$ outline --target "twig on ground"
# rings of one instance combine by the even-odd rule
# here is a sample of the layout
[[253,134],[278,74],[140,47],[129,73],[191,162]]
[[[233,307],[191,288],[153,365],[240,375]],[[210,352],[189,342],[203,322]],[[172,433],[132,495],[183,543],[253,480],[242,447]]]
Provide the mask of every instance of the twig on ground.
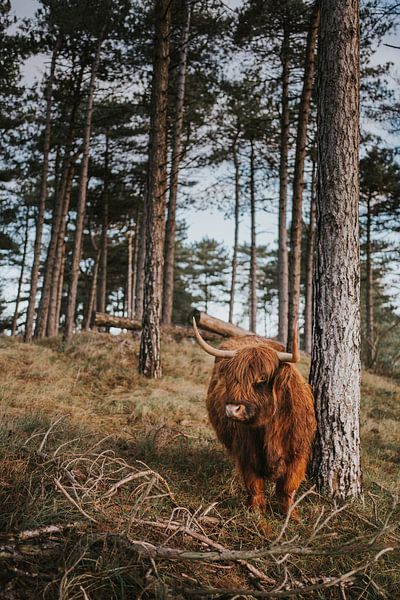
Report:
[[54,481],[59,490],[62,492],[69,502],[73,504],[84,517],[95,523],[98,523],[98,521],[87,513],[82,508],[70,495],[67,491],[62,485],[60,481],[56,478],[54,478]]
[[46,432],[40,445],[38,449],[38,453],[42,452],[47,441],[48,437],[51,432],[56,426],[58,423],[67,417],[71,415],[67,414],[64,414],[59,417],[59,418],[52,422],[50,426]]

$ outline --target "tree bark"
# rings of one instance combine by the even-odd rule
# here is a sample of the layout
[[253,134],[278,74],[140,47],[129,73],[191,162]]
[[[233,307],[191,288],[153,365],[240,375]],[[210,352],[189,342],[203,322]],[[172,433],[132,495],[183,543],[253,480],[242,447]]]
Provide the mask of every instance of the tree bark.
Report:
[[34,246],[34,255],[31,276],[31,281],[27,312],[27,317],[24,338],[26,342],[31,342],[33,335],[33,327],[35,312],[36,297],[39,277],[41,248],[45,212],[47,196],[47,187],[50,147],[51,127],[52,99],[53,86],[55,74],[57,58],[61,40],[57,39],[53,50],[49,75],[46,87],[45,100],[46,98],[46,110],[43,151],[43,161],[40,190],[40,195],[38,209],[35,241]]
[[369,194],[367,198],[367,210],[366,233],[366,297],[366,345],[367,369],[372,366],[374,358],[374,322],[373,299],[373,280],[372,257],[371,228],[371,194]]
[[257,266],[256,235],[256,222],[255,189],[255,163],[254,142],[252,139],[250,142],[250,201],[251,223],[251,235],[250,258],[250,278],[249,285],[250,291],[249,330],[256,332],[257,324]]
[[144,199],[141,216],[139,231],[139,245],[136,263],[136,271],[135,302],[135,318],[142,321],[143,315],[143,306],[144,284],[144,270],[146,255],[146,238],[147,220],[146,213],[147,213],[145,200]]
[[359,194],[359,0],[321,0],[321,26],[318,62],[318,181],[317,204],[317,244],[315,290],[315,312],[310,380],[314,390],[318,428],[312,464],[315,480],[321,491],[337,499],[359,496],[361,489],[360,446],[359,431],[360,383],[359,244],[358,202]]
[[91,137],[91,132],[93,108],[97,72],[100,59],[100,53],[103,40],[101,36],[97,43],[96,52],[92,67],[89,87],[82,153],[83,153],[82,160],[80,184],[79,190],[75,231],[74,248],[71,267],[71,274],[69,290],[69,295],[66,314],[66,323],[64,335],[65,340],[69,340],[72,336],[75,320],[75,315],[81,255],[82,251],[82,243],[87,191],[90,141]]
[[60,234],[64,239],[65,218],[63,222],[65,199],[70,184],[71,166],[72,160],[71,156],[74,130],[76,123],[77,112],[79,107],[81,88],[84,70],[83,60],[74,85],[74,90],[72,100],[72,105],[69,120],[68,132],[66,141],[61,180],[57,190],[57,196],[52,221],[51,237],[46,260],[44,276],[36,329],[36,337],[43,338],[46,334],[50,336],[57,334],[57,329],[54,319],[56,310],[55,305],[58,293],[58,281],[60,269],[60,264],[56,262],[57,250]]
[[233,247],[231,279],[228,322],[232,323],[233,321],[234,307],[237,275],[237,262],[239,238],[240,201],[240,182],[239,161],[237,151],[237,140],[238,136],[236,134],[232,149],[235,175],[235,198],[234,221],[234,243]]
[[146,233],[146,252],[142,330],[139,360],[139,371],[148,377],[155,378],[160,378],[162,374],[160,343],[160,309],[162,274],[164,227],[164,213],[166,190],[166,169],[167,147],[166,143],[167,115],[168,73],[170,56],[169,49],[169,40],[171,25],[171,0],[155,0],[155,36],[151,106],[149,154],[146,201],[147,222]]
[[315,160],[313,160],[311,189],[310,208],[310,217],[308,237],[307,262],[306,266],[305,299],[304,322],[304,351],[311,354],[312,346],[312,332],[313,310],[313,278],[314,262],[315,248],[316,226],[316,165]]
[[288,184],[288,169],[289,135],[290,118],[289,109],[289,59],[290,43],[289,30],[284,27],[284,34],[281,51],[282,68],[281,125],[280,148],[279,185],[279,214],[278,237],[278,296],[279,300],[278,329],[278,338],[280,342],[286,346],[288,325],[288,251],[287,228],[287,206]]
[[12,322],[11,333],[12,336],[15,336],[17,331],[17,323],[19,316],[19,308],[21,296],[21,292],[23,283],[26,261],[29,232],[29,207],[27,207],[26,212],[25,226],[24,235],[23,248],[21,262],[21,267],[20,274],[18,282],[17,293],[15,304],[15,308]]
[[319,26],[320,14],[319,3],[316,2],[313,9],[311,22],[307,37],[303,87],[301,97],[296,142],[296,149],[294,169],[292,213],[290,244],[291,249],[289,259],[289,300],[288,323],[288,347],[291,348],[294,327],[298,323],[300,296],[301,256],[302,226],[302,200],[304,185],[304,167],[307,143],[307,132],[310,112],[315,70],[315,50]]
[[162,321],[165,324],[170,324],[172,320],[174,281],[175,251],[176,211],[179,169],[181,157],[181,142],[184,113],[184,103],[189,35],[190,30],[191,10],[188,0],[185,0],[186,20],[182,38],[181,49],[179,63],[179,72],[177,86],[176,118],[175,123],[172,154],[172,160],[169,187],[169,194],[168,213],[166,225],[164,255],[164,273],[163,288]]

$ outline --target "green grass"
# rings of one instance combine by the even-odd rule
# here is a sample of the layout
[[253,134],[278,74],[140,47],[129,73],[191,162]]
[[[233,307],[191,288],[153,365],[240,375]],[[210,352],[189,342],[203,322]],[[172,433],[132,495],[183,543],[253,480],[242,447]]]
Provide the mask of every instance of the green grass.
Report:
[[[208,424],[204,400],[213,360],[189,341],[163,340],[164,378],[160,381],[150,381],[137,374],[138,343],[125,336],[112,337],[104,334],[80,334],[64,347],[59,339],[28,346],[8,338],[0,338],[0,368],[3,374],[0,386],[0,543],[9,543],[11,534],[52,524],[72,526],[50,536],[40,536],[25,546],[13,541],[14,556],[0,552],[0,598],[35,599],[185,598],[194,596],[194,589],[207,588],[260,590],[243,565],[227,562],[149,560],[126,546],[126,539],[197,551],[209,549],[196,538],[164,528],[169,521],[177,522],[231,550],[263,548],[278,536],[283,524],[272,495],[266,513],[269,529],[265,530],[265,521],[246,510],[244,493],[233,467]],[[311,544],[316,549],[340,548],[359,537],[358,546],[372,539],[387,521],[391,527],[378,537],[376,546],[396,548],[369,566],[365,564],[375,553],[351,553],[345,549],[336,555],[306,557],[291,554],[279,564],[267,557],[251,563],[279,583],[287,577],[288,586],[320,584],[322,577],[334,577],[360,567],[350,586],[326,588],[311,593],[316,599],[397,597],[400,582],[398,508],[395,499],[400,490],[400,387],[389,380],[365,372],[362,389],[362,443],[364,479],[364,497],[339,511],[331,502],[311,492],[300,504],[301,523],[290,523],[281,538],[285,544],[296,537],[296,545],[307,546],[318,519],[330,518]],[[234,597],[234,591],[213,596],[205,591],[201,597]],[[134,473],[134,478],[112,491],[112,486]],[[307,374],[308,364],[304,358],[299,368]],[[46,430],[61,417],[43,442]],[[311,591],[295,597],[310,597]]]

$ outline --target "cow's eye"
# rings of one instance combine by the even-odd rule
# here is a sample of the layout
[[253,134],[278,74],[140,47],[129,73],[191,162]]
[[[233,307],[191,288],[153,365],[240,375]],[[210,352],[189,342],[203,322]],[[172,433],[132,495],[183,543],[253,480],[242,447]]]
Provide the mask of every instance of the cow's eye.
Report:
[[269,383],[268,382],[267,380],[260,380],[256,382],[253,385],[255,389],[260,389]]

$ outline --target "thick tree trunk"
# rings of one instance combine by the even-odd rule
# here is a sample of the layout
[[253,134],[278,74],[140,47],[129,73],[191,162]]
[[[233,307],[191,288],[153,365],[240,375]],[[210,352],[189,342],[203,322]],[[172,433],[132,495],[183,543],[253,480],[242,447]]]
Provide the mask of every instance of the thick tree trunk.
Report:
[[304,332],[304,351],[310,354],[312,347],[312,332],[313,310],[313,278],[314,262],[315,248],[316,226],[316,164],[314,159],[313,161],[310,206],[310,218],[308,236],[308,241],[305,288]]
[[358,206],[359,192],[359,0],[321,0],[321,27],[318,62],[318,171],[317,216],[317,257],[315,287],[315,312],[310,380],[314,390],[318,428],[312,466],[317,485],[324,493],[339,499],[357,496],[361,491],[360,447],[359,428],[360,386],[359,240]]
[[34,248],[34,255],[31,276],[31,281],[27,312],[27,316],[24,341],[31,342],[33,334],[33,326],[35,314],[36,297],[39,277],[41,249],[44,220],[46,206],[48,173],[50,146],[51,126],[52,100],[52,93],[58,52],[60,44],[60,40],[58,39],[53,50],[49,76],[47,83],[45,96],[46,102],[46,110],[43,151],[43,161],[40,190],[40,196],[39,200]]
[[135,318],[141,321],[143,317],[143,307],[144,285],[144,268],[146,256],[146,227],[147,229],[146,205],[144,200],[143,204],[140,222],[138,244],[139,244],[136,262],[136,271],[135,304]]
[[367,365],[368,369],[372,366],[374,358],[374,322],[373,299],[373,280],[372,257],[371,230],[371,195],[368,195],[367,200],[367,211],[366,234],[366,297],[366,347]]
[[15,304],[15,308],[12,322],[11,333],[12,336],[15,336],[17,331],[17,323],[19,316],[19,309],[20,301],[25,269],[26,263],[27,250],[29,234],[29,207],[27,207],[26,212],[25,226],[24,235],[23,248],[21,260],[21,266],[20,275],[18,281],[17,294]]
[[89,155],[94,97],[97,72],[100,59],[100,54],[102,42],[102,38],[99,38],[97,45],[96,52],[93,63],[91,73],[88,96],[82,153],[82,160],[80,184],[78,199],[75,232],[74,248],[71,267],[71,276],[69,290],[69,295],[66,314],[66,323],[64,335],[65,339],[69,340],[72,336],[75,320],[75,315],[82,248],[82,243],[84,223],[88,177]]
[[233,321],[234,308],[237,274],[237,262],[239,238],[240,201],[240,182],[239,161],[237,151],[237,135],[234,141],[232,150],[235,175],[235,198],[234,221],[234,241],[231,268],[231,284],[230,289],[229,312],[228,320],[231,324]]
[[140,347],[139,366],[140,372],[151,378],[160,378],[162,374],[161,363],[160,336],[160,309],[162,274],[164,227],[164,212],[166,189],[166,169],[167,147],[166,143],[167,115],[168,73],[170,55],[169,50],[169,40],[171,25],[171,0],[155,0],[155,52],[154,56],[151,107],[149,151],[148,176],[146,199],[147,224],[146,231],[146,251],[142,331]]
[[170,325],[172,318],[174,282],[175,250],[176,210],[179,169],[181,157],[181,142],[184,112],[184,103],[188,48],[191,14],[191,9],[189,5],[189,1],[185,0],[186,18],[185,28],[183,32],[179,64],[179,72],[177,86],[176,116],[173,141],[172,158],[169,186],[169,194],[168,213],[166,225],[164,255],[163,303],[162,304],[162,322]]
[[51,336],[57,334],[57,329],[54,319],[56,310],[55,305],[58,293],[58,277],[60,270],[60,266],[56,261],[57,247],[60,234],[64,238],[63,215],[63,211],[65,203],[65,197],[68,192],[72,172],[71,168],[72,160],[71,155],[74,131],[79,104],[81,92],[82,81],[84,72],[83,60],[76,78],[72,100],[72,105],[69,120],[68,132],[66,141],[61,180],[57,189],[57,196],[52,221],[51,237],[46,260],[40,304],[38,314],[36,333],[37,337],[41,338],[46,335]]
[[256,221],[255,188],[255,162],[254,143],[251,139],[250,146],[250,201],[251,223],[251,235],[250,258],[250,278],[249,285],[250,291],[249,324],[249,330],[256,332],[257,322],[257,262],[256,239]]
[[289,58],[290,46],[289,31],[285,27],[283,41],[281,51],[282,69],[281,82],[282,87],[281,106],[281,125],[280,148],[279,185],[279,214],[278,237],[278,295],[279,299],[278,330],[278,340],[286,346],[288,326],[288,253],[287,230],[287,209],[289,134],[290,119],[289,110]]
[[297,133],[294,172],[291,231],[290,242],[289,271],[289,301],[288,324],[288,347],[291,348],[294,327],[298,323],[300,296],[301,256],[302,224],[302,200],[304,185],[304,166],[306,154],[307,138],[307,132],[310,112],[315,70],[315,50],[319,26],[320,12],[318,1],[314,6],[307,38],[303,86],[300,105]]

